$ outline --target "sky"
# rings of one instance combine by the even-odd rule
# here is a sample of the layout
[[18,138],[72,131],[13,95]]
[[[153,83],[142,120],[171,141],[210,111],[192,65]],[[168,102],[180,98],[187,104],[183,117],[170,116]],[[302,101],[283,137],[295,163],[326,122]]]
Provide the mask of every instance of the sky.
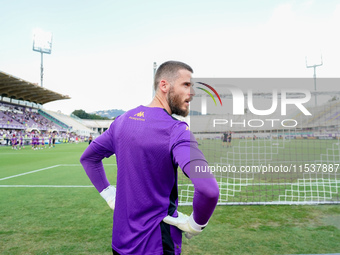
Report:
[[306,68],[306,56],[308,65],[320,64],[322,54],[323,65],[317,68],[317,77],[339,78],[340,40],[338,33],[340,25],[340,0],[266,0],[252,1],[248,0],[172,1],[129,1],[99,0],[95,1],[83,0],[36,1],[24,0],[0,0],[0,70],[33,83],[40,83],[40,53],[32,50],[34,29],[38,28],[53,33],[52,52],[43,56],[44,72],[43,87],[72,98],[44,104],[44,108],[69,114],[74,110],[82,109],[88,112],[112,109],[121,109],[125,110],[150,103],[152,99],[153,63],[160,64],[168,60],[178,60],[189,64],[194,70],[193,77],[226,78],[264,77],[287,78],[296,77],[313,78],[313,68]]

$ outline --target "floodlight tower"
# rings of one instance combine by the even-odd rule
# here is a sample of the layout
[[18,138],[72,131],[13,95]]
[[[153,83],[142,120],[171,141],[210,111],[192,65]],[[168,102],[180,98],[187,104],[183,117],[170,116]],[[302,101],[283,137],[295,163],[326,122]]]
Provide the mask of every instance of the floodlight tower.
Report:
[[317,106],[317,101],[316,86],[316,67],[322,66],[323,65],[323,61],[322,56],[321,54],[321,62],[320,64],[316,64],[309,66],[307,63],[307,57],[305,57],[306,63],[306,67],[309,68],[313,68],[314,70],[314,76],[313,74],[314,82],[315,98],[315,106]]
[[43,88],[43,53],[50,54],[51,54],[52,44],[52,36],[51,32],[46,32],[40,29],[36,29],[34,32],[33,39],[33,51],[36,51],[41,53],[41,85]]
[[[157,63],[155,61],[153,64],[153,79],[155,79],[155,76],[157,67]],[[152,97],[156,96],[155,95],[155,91],[154,84],[153,82],[152,89]]]

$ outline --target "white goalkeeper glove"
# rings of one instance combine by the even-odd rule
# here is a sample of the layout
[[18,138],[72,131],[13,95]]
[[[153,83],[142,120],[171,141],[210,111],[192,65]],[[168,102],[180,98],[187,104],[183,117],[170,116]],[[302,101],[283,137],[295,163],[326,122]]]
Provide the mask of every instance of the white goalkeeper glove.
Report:
[[112,210],[114,210],[115,206],[116,189],[114,186],[110,185],[101,192],[100,193],[100,194],[104,199]]
[[200,225],[195,222],[193,217],[193,213],[189,216],[184,214],[180,212],[178,212],[178,217],[176,218],[169,215],[164,218],[163,221],[168,224],[175,226],[181,230],[185,232],[185,236],[187,239],[191,239],[192,237],[197,235],[201,233],[208,223],[204,225]]

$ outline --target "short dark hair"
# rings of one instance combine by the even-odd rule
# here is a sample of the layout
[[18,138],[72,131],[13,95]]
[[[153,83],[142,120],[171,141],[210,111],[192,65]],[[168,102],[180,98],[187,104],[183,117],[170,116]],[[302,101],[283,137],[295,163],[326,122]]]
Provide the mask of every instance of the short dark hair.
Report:
[[189,71],[193,74],[193,69],[188,65],[182,62],[176,61],[167,61],[160,65],[157,70],[154,79],[154,88],[156,92],[159,83],[161,79],[166,79],[170,82],[176,80],[178,76],[178,71],[184,69]]

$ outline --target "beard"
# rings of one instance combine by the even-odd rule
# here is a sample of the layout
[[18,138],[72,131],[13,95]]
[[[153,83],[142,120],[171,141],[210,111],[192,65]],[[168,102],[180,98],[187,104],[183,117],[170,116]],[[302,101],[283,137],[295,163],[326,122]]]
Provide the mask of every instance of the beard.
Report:
[[185,117],[189,114],[189,107],[185,109],[186,110],[181,109],[181,106],[184,102],[180,99],[179,95],[175,94],[174,91],[173,87],[171,87],[169,91],[169,92],[167,100],[172,114],[174,114]]

